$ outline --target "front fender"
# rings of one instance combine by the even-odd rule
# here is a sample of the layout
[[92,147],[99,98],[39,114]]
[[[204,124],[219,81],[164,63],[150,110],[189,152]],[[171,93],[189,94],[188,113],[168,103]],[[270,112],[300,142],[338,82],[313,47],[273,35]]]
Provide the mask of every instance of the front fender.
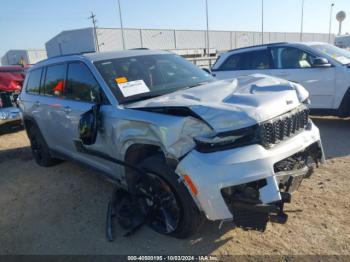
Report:
[[168,117],[170,121],[166,123],[162,124],[151,123],[144,121],[125,120],[119,121],[118,125],[114,127],[114,143],[120,146],[119,154],[120,159],[125,159],[125,155],[129,147],[134,144],[139,144],[154,145],[159,147],[167,158],[178,159],[193,149],[195,145],[192,137],[206,133],[211,132],[210,128],[201,121],[192,117]]

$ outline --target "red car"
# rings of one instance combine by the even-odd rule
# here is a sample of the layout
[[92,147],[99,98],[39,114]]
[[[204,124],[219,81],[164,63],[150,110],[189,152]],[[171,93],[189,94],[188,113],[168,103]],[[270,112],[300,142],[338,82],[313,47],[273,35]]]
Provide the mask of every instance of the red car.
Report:
[[25,78],[25,74],[28,67],[16,66],[0,66],[0,127],[4,128],[3,127],[8,124],[11,128],[16,125],[21,124],[21,117],[19,109],[17,106],[17,97],[22,88],[23,83]]
[[25,73],[28,67],[16,66],[0,66],[0,92],[20,92],[22,87],[25,76]]

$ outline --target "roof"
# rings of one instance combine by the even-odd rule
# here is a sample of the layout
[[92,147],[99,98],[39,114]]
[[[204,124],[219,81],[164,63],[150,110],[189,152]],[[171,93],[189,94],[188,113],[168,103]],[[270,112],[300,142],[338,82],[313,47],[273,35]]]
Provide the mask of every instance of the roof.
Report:
[[279,45],[305,45],[310,46],[318,44],[327,44],[323,42],[275,42],[277,43],[259,44],[261,45],[248,46],[240,48],[234,49],[227,51],[228,52],[247,49],[253,48],[264,47],[269,47]]
[[100,61],[118,58],[130,57],[135,56],[151,55],[164,54],[172,54],[168,51],[159,50],[137,49],[130,49],[128,50],[119,51],[99,52],[88,53],[76,54],[69,54],[51,57],[47,59],[40,61],[33,66],[30,70],[33,70],[39,66],[44,66],[49,65],[53,63],[57,63],[64,62],[72,60],[77,60],[86,59],[92,62],[96,61]]
[[92,61],[98,61],[116,58],[130,57],[133,56],[149,55],[164,54],[168,54],[171,52],[161,50],[157,50],[137,49],[131,49],[129,50],[117,51],[103,52],[99,52],[89,53],[83,54],[83,56]]

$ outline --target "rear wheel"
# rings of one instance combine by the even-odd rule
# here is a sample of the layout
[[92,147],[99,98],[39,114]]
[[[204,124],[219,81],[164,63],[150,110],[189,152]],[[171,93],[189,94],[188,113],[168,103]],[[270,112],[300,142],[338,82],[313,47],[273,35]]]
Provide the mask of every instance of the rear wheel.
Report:
[[29,128],[28,132],[28,136],[30,140],[33,156],[37,164],[41,166],[47,167],[55,165],[63,161],[52,157],[50,153],[50,151],[41,133],[37,127],[33,125]]
[[187,238],[197,230],[202,221],[203,217],[194,202],[192,197],[183,183],[177,180],[177,175],[167,165],[162,155],[156,155],[144,160],[139,166],[146,174],[140,177],[135,185],[135,189],[142,208],[147,215],[149,226],[154,230],[159,233],[172,236],[178,238]]

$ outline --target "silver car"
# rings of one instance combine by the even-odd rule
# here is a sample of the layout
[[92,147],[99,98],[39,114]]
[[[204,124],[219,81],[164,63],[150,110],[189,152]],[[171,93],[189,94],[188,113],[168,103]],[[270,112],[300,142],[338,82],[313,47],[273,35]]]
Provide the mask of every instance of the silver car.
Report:
[[259,75],[254,75],[219,81],[184,59],[170,52],[146,50],[129,50],[125,51],[55,57],[39,63],[29,69],[20,98],[20,105],[35,160],[39,165],[50,166],[66,159],[71,159],[94,168],[111,179],[121,188],[129,192],[143,204],[142,212],[149,212],[153,214],[147,223],[158,232],[180,238],[185,238],[195,231],[203,218],[222,221],[231,220],[237,225],[246,228],[264,229],[269,220],[285,222],[287,217],[283,210],[284,204],[291,201],[291,192],[297,189],[303,179],[311,175],[315,164],[324,160],[319,130],[308,117],[309,94],[301,85],[276,78]]
[[13,102],[14,98],[14,97],[11,93],[7,92],[0,92],[0,129],[7,128],[14,128],[20,126],[22,123],[21,113],[15,102]]

